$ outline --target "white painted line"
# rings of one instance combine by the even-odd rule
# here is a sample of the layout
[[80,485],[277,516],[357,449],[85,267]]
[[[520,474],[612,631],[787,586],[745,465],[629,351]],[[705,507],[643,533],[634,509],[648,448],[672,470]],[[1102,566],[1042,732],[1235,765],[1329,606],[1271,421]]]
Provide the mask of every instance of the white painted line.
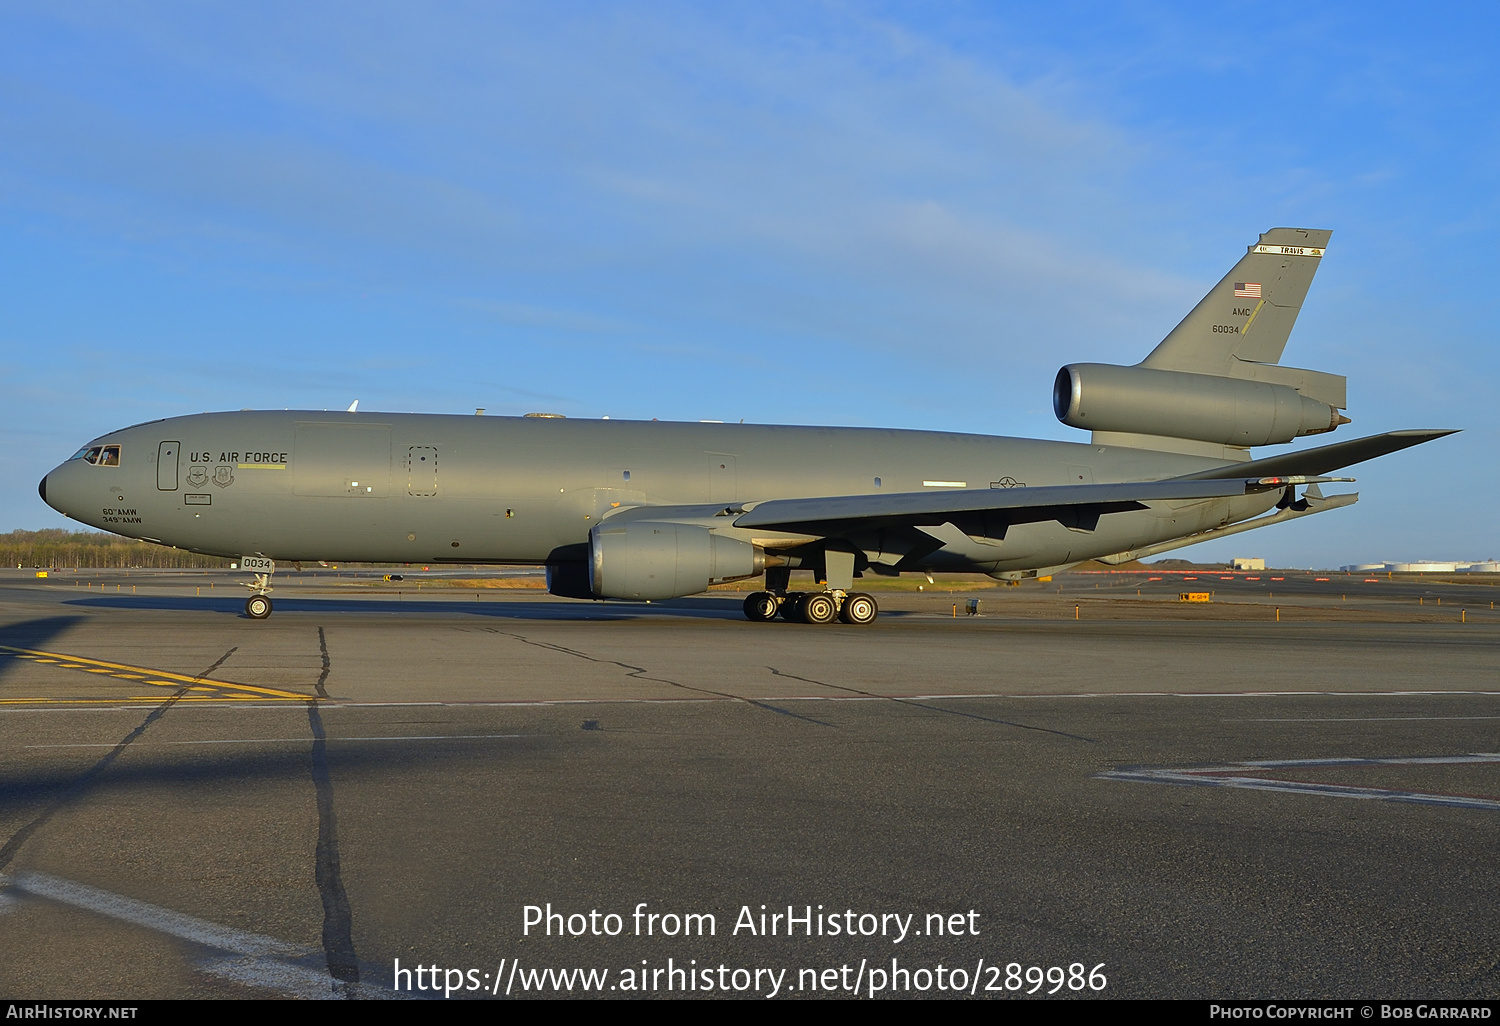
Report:
[[1185,768],[1124,767],[1098,774],[1097,778],[1145,783],[1157,783],[1203,787],[1227,787],[1356,799],[1373,800],[1500,811],[1500,799],[1478,796],[1315,783],[1245,775],[1245,771],[1254,772],[1281,769],[1392,765],[1443,765],[1500,763],[1500,753],[1472,753],[1454,756],[1349,758],[1250,761],[1217,766]]
[[1225,719],[1220,722],[1304,723],[1335,722],[1393,722],[1416,721],[1473,721],[1500,720],[1500,716],[1450,716],[1446,717],[1432,716],[1407,716],[1403,717],[1393,717],[1299,718],[1254,719]]
[[[333,999],[345,996],[347,986],[331,978],[328,973],[273,960],[250,957],[208,959],[197,964],[199,969],[243,985],[277,991],[287,996],[308,1000]],[[364,998],[393,996],[364,985],[356,985],[353,996]]]
[[[1385,691],[1329,691],[1325,690],[1271,691],[1180,692],[1168,691],[1021,693],[894,693],[873,698],[943,700],[995,699],[1018,700],[1153,698],[1288,698],[1311,697],[1354,698],[1376,697],[1500,696],[1500,690],[1433,689]],[[594,698],[494,701],[477,700],[391,702],[319,700],[319,707],[326,710],[382,708],[516,708],[582,705],[699,704],[745,701],[869,701],[870,695],[816,695],[758,696],[739,697],[685,698],[667,697],[645,698]],[[194,711],[270,711],[305,710],[306,700],[281,700],[208,699],[193,703]],[[142,706],[138,704],[126,706],[0,706],[0,716],[25,713],[64,713],[137,712]],[[861,684],[836,684],[828,681],[828,687],[853,687]]]
[[[1472,753],[1458,756],[1396,757],[1337,758],[1306,760],[1277,760],[1255,761],[1232,764],[1227,769],[1252,767],[1279,768],[1373,765],[1424,765],[1485,763],[1500,762],[1500,753]],[[1210,770],[1196,770],[1192,772],[1214,772]]]
[[[383,736],[349,737],[327,737],[326,742],[373,741],[409,741],[475,739],[506,739],[532,736],[520,734],[480,735]],[[151,742],[135,742],[131,747],[152,746],[234,744],[292,743],[305,744],[310,742],[309,737],[297,738],[263,738],[215,739]],[[74,748],[116,748],[118,743],[71,743],[63,744],[29,745],[24,747],[30,749]]]
[[400,996],[368,983],[351,986],[334,979],[325,971],[316,968],[324,958],[323,951],[232,928],[93,887],[37,872],[20,872],[8,878],[0,875],[0,899],[14,901],[8,890],[45,898],[139,926],[191,943],[225,952],[236,957],[207,959],[196,964],[204,971],[251,986],[272,990],[287,996],[310,999],[359,998],[390,998]]
[[190,942],[245,956],[309,957],[319,954],[317,950],[291,944],[266,936],[236,930],[87,885],[64,880],[39,872],[21,872],[0,883],[22,892],[46,898],[134,924]]

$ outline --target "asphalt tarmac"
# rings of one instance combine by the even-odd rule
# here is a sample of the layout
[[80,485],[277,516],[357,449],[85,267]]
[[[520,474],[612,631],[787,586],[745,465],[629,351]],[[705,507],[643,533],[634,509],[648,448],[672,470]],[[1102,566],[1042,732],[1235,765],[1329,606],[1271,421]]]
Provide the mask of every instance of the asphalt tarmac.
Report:
[[873,628],[746,623],[735,594],[650,605],[576,603],[524,589],[469,589],[313,575],[279,579],[270,620],[245,619],[240,576],[191,572],[0,573],[0,997],[18,999],[321,996],[512,999],[521,996],[967,996],[1235,998],[1500,996],[1500,928],[1493,911],[1500,867],[1500,620],[1485,585],[1350,581],[1271,571],[1281,582],[1213,581],[1214,603],[1175,603],[1184,582],[1067,575],[1054,582],[981,592],[986,616],[964,617],[958,592],[885,595]]

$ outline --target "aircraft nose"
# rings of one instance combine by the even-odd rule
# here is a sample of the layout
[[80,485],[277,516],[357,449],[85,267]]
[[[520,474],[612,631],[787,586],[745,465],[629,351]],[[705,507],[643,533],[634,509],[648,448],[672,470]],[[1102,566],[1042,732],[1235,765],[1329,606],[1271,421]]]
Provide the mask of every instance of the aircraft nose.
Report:
[[92,504],[87,486],[91,483],[86,474],[81,481],[77,470],[83,461],[55,465],[38,483],[37,492],[43,502],[57,512],[73,519],[79,519]]
[[58,474],[61,468],[55,468],[42,478],[38,485],[38,493],[44,503],[59,512],[70,515],[62,506],[67,501],[69,490],[65,474],[56,482],[51,480],[53,476]]

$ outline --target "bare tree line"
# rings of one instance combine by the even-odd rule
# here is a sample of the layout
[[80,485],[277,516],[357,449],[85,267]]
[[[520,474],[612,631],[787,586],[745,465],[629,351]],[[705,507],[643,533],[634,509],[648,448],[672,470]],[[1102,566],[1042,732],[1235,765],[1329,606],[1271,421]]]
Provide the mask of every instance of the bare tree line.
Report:
[[62,529],[53,528],[36,531],[19,530],[0,535],[0,566],[48,568],[63,567],[90,568],[225,568],[230,561],[219,557],[206,556],[159,544],[92,532],[68,532]]

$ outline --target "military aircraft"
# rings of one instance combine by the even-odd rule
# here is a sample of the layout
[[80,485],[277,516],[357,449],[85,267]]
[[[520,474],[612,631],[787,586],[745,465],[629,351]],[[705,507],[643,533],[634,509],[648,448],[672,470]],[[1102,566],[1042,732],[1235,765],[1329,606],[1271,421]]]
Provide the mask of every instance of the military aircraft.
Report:
[[[1092,432],[1088,444],[911,430],[567,419],[551,415],[500,417],[304,411],[240,411],[163,419],[115,431],[92,441],[41,480],[42,499],[72,519],[106,531],[228,558],[254,574],[246,615],[268,617],[274,560],[543,565],[551,593],[582,599],[660,600],[702,592],[712,584],[764,576],[766,585],[743,603],[751,621],[869,624],[878,616],[876,600],[855,587],[863,575],[970,572],[1007,580],[1034,578],[1092,558],[1117,563],[1349,505],[1358,494],[1323,495],[1329,472],[1439,437],[1447,430],[1402,430],[1255,459],[1249,450],[1335,430],[1347,420],[1346,377],[1278,364],[1331,232],[1279,227],[1266,232],[1146,358],[1136,365],[1070,364],[1056,374],[1053,408],[1063,424]],[[813,570],[813,590],[789,592],[791,569]]]

